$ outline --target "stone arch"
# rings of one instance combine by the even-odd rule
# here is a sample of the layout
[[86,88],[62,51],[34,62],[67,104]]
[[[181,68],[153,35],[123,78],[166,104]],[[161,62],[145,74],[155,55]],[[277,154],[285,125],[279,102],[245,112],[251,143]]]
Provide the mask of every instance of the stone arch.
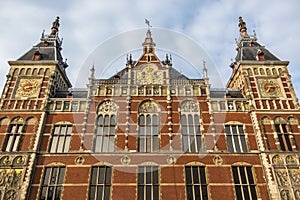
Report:
[[156,113],[160,112],[160,108],[159,104],[156,103],[156,101],[149,99],[145,100],[144,100],[139,104],[138,109],[138,113]]
[[274,123],[277,124],[285,124],[288,122],[282,117],[278,116],[274,118]]
[[100,102],[97,108],[97,113],[99,116],[99,113],[117,113],[119,109],[119,107],[114,101],[110,100],[104,100]]
[[179,108],[180,110],[178,111],[183,112],[196,112],[200,113],[200,107],[198,102],[194,100],[186,99],[187,100],[183,100],[180,104],[180,108]]

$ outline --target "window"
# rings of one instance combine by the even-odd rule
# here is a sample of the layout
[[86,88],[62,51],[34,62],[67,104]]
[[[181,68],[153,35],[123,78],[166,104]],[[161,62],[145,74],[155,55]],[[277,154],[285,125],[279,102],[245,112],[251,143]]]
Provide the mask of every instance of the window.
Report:
[[290,137],[292,135],[288,134],[287,128],[287,124],[275,124],[275,129],[277,133],[278,137],[278,138],[280,145],[281,150],[286,151],[290,151],[294,150],[292,148],[292,143]]
[[256,190],[254,180],[252,173],[252,170],[250,166],[233,166],[232,169],[233,176],[235,188],[236,195],[236,199],[239,200],[256,200],[257,198]]
[[139,126],[139,133],[138,131],[139,139],[139,152],[153,152],[158,151],[159,141],[159,137],[158,132],[159,134],[158,127],[159,127],[158,120],[158,115],[156,114],[152,114],[154,115],[146,114],[148,115],[141,114],[139,117],[139,122],[138,120]]
[[114,150],[115,135],[116,123],[116,116],[114,115],[110,115],[106,114],[104,115],[100,114],[97,121],[97,126],[95,136],[94,148],[94,152],[113,152]]
[[228,150],[230,152],[239,152],[237,153],[243,152],[247,152],[246,142],[245,135],[243,129],[243,125],[225,125],[225,130],[227,142]]
[[53,129],[52,140],[50,148],[50,152],[53,153],[62,153],[67,152],[69,151],[71,136],[72,130],[72,126],[71,124],[67,125],[63,124],[58,124],[60,125],[55,125]]
[[158,110],[159,112],[158,105],[153,101],[144,101],[139,107],[138,128],[138,151],[141,152],[155,152],[159,150],[159,119]]
[[93,151],[96,152],[114,152],[115,148],[115,135],[117,123],[117,118],[116,118],[118,110],[118,106],[112,101],[108,100],[101,102],[98,108],[97,112],[96,129],[94,134],[94,138]]
[[65,167],[46,167],[45,170],[41,188],[41,192],[40,199],[43,200],[53,199],[58,200],[61,198],[62,186],[64,179],[65,171]]
[[159,182],[158,167],[156,166],[142,166],[138,167],[138,200],[155,200],[159,199]]
[[181,117],[180,118],[181,127],[182,141],[183,150],[186,152],[198,152],[202,151],[202,139],[200,131],[200,111],[198,103],[195,101],[190,100],[186,100],[181,103],[180,108]]
[[187,199],[190,200],[204,200],[208,199],[207,186],[205,170],[205,167],[203,166],[186,166],[185,168],[186,188]]
[[111,181],[112,172],[112,168],[107,166],[99,166],[95,167],[92,167],[91,172],[90,179],[89,196],[89,200],[108,200],[110,199]]
[[15,120],[9,125],[4,142],[3,149],[2,147],[3,151],[11,152],[18,151],[19,151],[21,147],[22,137],[22,132],[24,131],[25,127],[23,123],[23,120],[21,120],[21,123],[18,123],[18,120]]
[[181,117],[180,122],[181,120],[181,128],[182,138],[183,150],[186,152],[200,152],[202,148],[202,144],[200,131],[200,127],[199,118],[198,114],[191,114],[185,115],[187,114],[182,114]]

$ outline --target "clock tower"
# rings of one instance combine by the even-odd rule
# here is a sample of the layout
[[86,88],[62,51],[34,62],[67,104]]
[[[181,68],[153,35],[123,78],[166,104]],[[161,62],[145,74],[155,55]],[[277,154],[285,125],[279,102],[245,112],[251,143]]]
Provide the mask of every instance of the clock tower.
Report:
[[[261,161],[264,166],[264,175],[268,188],[271,199],[298,199],[300,194],[298,189],[292,185],[297,183],[287,181],[296,179],[299,167],[296,163],[292,163],[288,160],[294,160],[299,154],[298,136],[299,130],[299,104],[291,81],[291,77],[288,71],[288,61],[282,61],[268,50],[268,49],[257,42],[256,34],[252,35],[247,34],[246,24],[240,16],[239,21],[240,37],[237,43],[237,54],[234,62],[230,66],[232,69],[232,74],[227,84],[227,88],[239,89],[248,100],[249,98],[250,111],[249,111],[254,131],[256,142],[257,143]],[[298,169],[293,171],[294,167]]]
[[6,76],[6,80],[0,102],[0,144],[1,148],[0,161],[0,199],[25,199],[32,177],[34,169],[34,165],[37,161],[37,155],[40,150],[40,146],[44,132],[44,128],[49,114],[47,110],[50,99],[56,97],[58,90],[65,90],[72,87],[65,70],[68,66],[64,60],[61,53],[62,47],[62,40],[58,37],[59,25],[59,17],[53,22],[50,35],[43,32],[39,43],[34,46],[16,61],[9,61],[10,69]]
[[71,87],[71,84],[66,74],[65,70],[68,66],[65,60],[64,62],[61,52],[62,48],[62,40],[58,37],[59,25],[59,18],[58,16],[52,24],[51,32],[48,36],[43,32],[39,43],[33,47],[16,61],[9,61],[10,68],[4,88],[0,104],[0,109],[27,110],[43,110],[47,102],[47,98],[55,97],[57,91],[67,89]]
[[248,35],[246,25],[246,24],[240,16],[239,21],[240,37],[237,43],[237,54],[234,62],[230,66],[232,69],[232,74],[227,84],[227,88],[239,89],[243,92],[244,96],[248,97],[251,101],[253,108],[264,110],[289,109],[298,109],[298,101],[292,84],[290,75],[288,72],[288,61],[283,61],[270,52],[266,47],[258,43],[256,35]]

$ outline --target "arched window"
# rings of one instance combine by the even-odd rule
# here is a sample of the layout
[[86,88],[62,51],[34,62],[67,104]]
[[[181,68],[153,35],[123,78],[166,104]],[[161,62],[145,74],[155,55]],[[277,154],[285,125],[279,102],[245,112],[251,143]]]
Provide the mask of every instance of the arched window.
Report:
[[202,140],[200,130],[200,111],[198,103],[195,101],[189,100],[185,100],[187,101],[182,102],[180,108],[180,112],[181,116],[180,119],[181,127],[182,141],[183,151],[188,152],[200,152],[202,149]]
[[291,151],[293,150],[292,146],[293,142],[292,141],[293,137],[292,133],[289,133],[289,128],[286,121],[281,117],[276,117],[274,120],[274,127],[278,137],[278,141],[280,146],[280,149],[283,151]]
[[138,129],[138,151],[141,152],[154,152],[159,150],[159,108],[155,101],[147,100],[149,101],[145,101],[139,106]]
[[117,117],[118,106],[113,102],[109,100],[106,100],[99,105],[98,110],[98,114],[96,122],[96,130],[94,136],[94,143],[93,148],[94,152],[113,152],[115,149],[115,134],[117,122],[116,115]]
[[265,75],[265,73],[264,69],[260,68],[259,71],[260,71],[260,75]]
[[25,124],[24,119],[20,117],[17,117],[13,119],[8,127],[4,141],[2,149],[2,151],[13,152],[18,151],[20,150],[23,136],[23,134],[25,131]]

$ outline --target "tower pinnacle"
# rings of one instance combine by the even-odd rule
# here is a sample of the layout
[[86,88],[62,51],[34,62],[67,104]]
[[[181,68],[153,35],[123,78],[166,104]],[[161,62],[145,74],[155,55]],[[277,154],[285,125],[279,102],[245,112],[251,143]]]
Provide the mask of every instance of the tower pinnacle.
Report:
[[60,25],[59,20],[60,18],[57,16],[56,20],[52,23],[51,34],[49,35],[54,35],[55,36],[58,31],[58,29]]
[[239,22],[238,27],[239,25],[241,35],[242,37],[247,36],[247,31],[246,24],[243,20],[242,17],[239,17]]
[[145,22],[148,26],[148,30],[147,31],[145,40],[143,44],[142,43],[145,54],[146,53],[153,53],[154,51],[154,49],[156,45],[153,41],[152,36],[150,29],[151,25],[150,26],[150,21],[146,19],[145,18]]

